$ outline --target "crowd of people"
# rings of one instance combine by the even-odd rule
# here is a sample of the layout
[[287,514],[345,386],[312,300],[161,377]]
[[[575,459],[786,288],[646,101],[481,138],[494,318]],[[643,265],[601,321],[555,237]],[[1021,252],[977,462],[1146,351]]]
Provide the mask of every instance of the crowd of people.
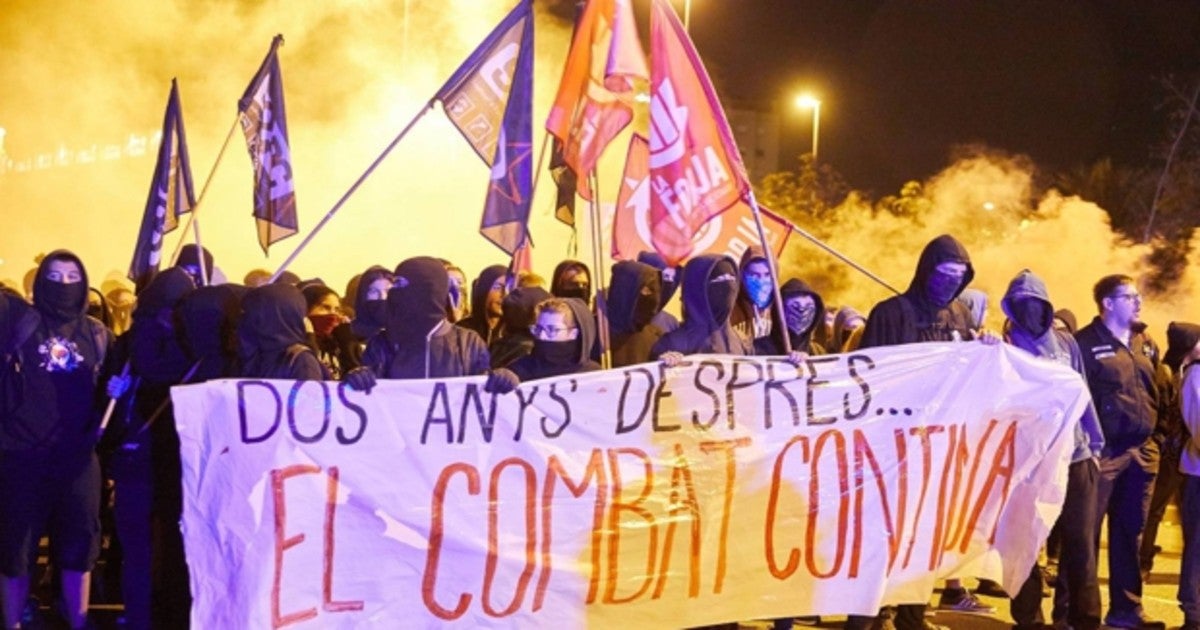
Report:
[[[1009,597],[1016,627],[1125,628],[1163,627],[1146,616],[1141,605],[1142,586],[1153,564],[1157,526],[1171,497],[1180,495],[1185,547],[1178,597],[1189,630],[1200,629],[1200,437],[1200,376],[1200,326],[1176,321],[1167,329],[1167,351],[1162,354],[1139,320],[1141,300],[1135,280],[1125,275],[1105,275],[1093,287],[1097,315],[1077,331],[1073,313],[1055,309],[1044,283],[1028,269],[1017,274],[998,303],[1007,319],[1001,332],[984,328],[987,296],[969,287],[975,273],[964,245],[944,234],[925,246],[908,289],[875,305],[866,317],[850,306],[832,307],[801,278],[773,279],[769,258],[752,246],[739,261],[720,255],[698,255],[676,269],[651,252],[612,265],[609,285],[597,293],[587,264],[569,259],[558,265],[549,281],[533,273],[513,274],[502,264],[484,268],[473,280],[448,260],[422,256],[364,270],[340,293],[320,280],[252,270],[241,284],[213,282],[215,262],[209,252],[188,245],[174,267],[160,271],[129,296],[94,291],[82,260],[69,251],[52,251],[41,260],[29,289],[0,288],[0,602],[6,629],[30,624],[38,609],[30,599],[30,576],[42,535],[50,537],[50,564],[60,576],[60,614],[71,628],[87,627],[90,575],[100,553],[102,512],[111,514],[120,553],[121,594],[126,628],[186,628],[190,601],[184,548],[179,526],[182,508],[180,460],[169,387],[219,378],[337,379],[369,392],[378,379],[423,379],[485,374],[488,391],[506,393],[528,380],[657,361],[673,365],[689,354],[786,355],[795,363],[808,356],[899,344],[958,341],[1005,342],[1078,371],[1088,383],[1094,403],[1076,424],[1062,516],[1046,544],[1048,566],[1035,565],[1021,591],[1007,594],[994,582],[982,581],[977,591]],[[916,602],[846,619],[845,628],[937,629],[924,603]],[[995,613],[956,578],[943,587],[937,608],[982,614]],[[1109,610],[1102,611],[1097,567],[1100,527],[1108,523]],[[1054,586],[1053,619],[1042,618],[1045,584]],[[682,318],[664,309],[679,292]]]

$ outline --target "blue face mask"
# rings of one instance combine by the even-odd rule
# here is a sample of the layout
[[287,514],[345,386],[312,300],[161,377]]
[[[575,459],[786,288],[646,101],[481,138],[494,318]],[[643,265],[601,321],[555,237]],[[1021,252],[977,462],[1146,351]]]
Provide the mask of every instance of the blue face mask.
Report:
[[752,277],[745,278],[745,286],[748,294],[752,302],[759,308],[764,308],[770,303],[772,295],[772,284],[769,278]]

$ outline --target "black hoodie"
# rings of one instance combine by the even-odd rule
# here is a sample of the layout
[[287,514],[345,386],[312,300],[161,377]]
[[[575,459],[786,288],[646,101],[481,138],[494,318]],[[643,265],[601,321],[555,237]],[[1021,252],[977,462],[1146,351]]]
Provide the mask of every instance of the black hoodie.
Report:
[[241,376],[247,378],[307,380],[324,380],[326,375],[316,355],[308,344],[305,324],[307,306],[304,296],[298,288],[289,284],[269,284],[250,290],[242,300],[242,315],[238,330],[242,361]]
[[[801,280],[792,277],[779,288],[785,311],[784,324],[778,328],[787,331],[792,350],[814,355],[824,354],[826,350],[814,340],[814,334],[817,328],[824,325],[825,315],[825,306],[822,297]],[[792,331],[787,325],[786,314],[787,303],[790,298],[803,295],[807,295],[813,298],[815,306],[815,313],[812,321],[807,328],[799,332]],[[755,341],[755,353],[759,355],[776,355],[783,354],[784,349],[778,341],[778,335],[773,335]]]
[[387,300],[367,300],[371,284],[380,279],[394,280],[394,274],[389,270],[379,265],[371,267],[357,277],[354,288],[353,300],[354,318],[350,322],[339,324],[332,333],[332,338],[337,345],[339,358],[343,374],[361,365],[366,341],[386,327],[387,319],[386,310]]
[[223,284],[198,288],[183,299],[179,307],[179,317],[183,330],[184,347],[191,361],[199,364],[190,382],[201,382],[213,379],[234,377],[238,373],[237,342],[237,327],[241,312],[240,303],[248,289],[240,285]]
[[388,324],[386,329],[370,339],[363,355],[363,364],[371,369],[377,377],[391,379],[442,378],[483,374],[489,369],[489,353],[482,339],[472,330],[450,324],[446,319],[445,310],[448,297],[449,278],[444,265],[439,259],[423,256],[405,260],[395,269],[395,284],[388,294]]
[[[669,351],[691,354],[711,353],[737,355],[753,355],[753,348],[750,343],[738,335],[729,324],[729,317],[736,300],[738,281],[738,266],[727,256],[708,254],[691,258],[683,270],[682,291],[684,318],[680,328],[665,335],[651,349],[652,360]],[[730,276],[721,292],[724,302],[719,305],[710,302],[710,287],[719,276]]]
[[[581,261],[567,259],[557,265],[552,276],[550,292],[553,296],[563,298],[573,297],[580,299],[590,306],[593,293],[592,279],[589,267]],[[570,271],[580,273],[586,276],[588,282],[579,288],[573,283],[568,285],[566,275]]]
[[[471,291],[470,314],[456,325],[476,332],[487,345],[502,335],[503,322],[498,322],[495,327],[489,326],[487,316],[487,296],[496,280],[504,277],[507,273],[507,268],[502,265],[494,265],[484,268],[472,284]],[[447,301],[449,298],[447,289]]]
[[537,304],[552,297],[547,291],[539,287],[520,287],[507,294],[502,302],[504,334],[501,338],[494,341],[489,347],[492,368],[505,367],[530,353],[534,346],[534,338],[529,329],[534,322],[533,313]]
[[546,347],[547,342],[535,339],[532,353],[512,363],[509,368],[523,381],[598,370],[601,369],[599,364],[590,359],[590,351],[596,339],[596,328],[594,318],[588,306],[579,298],[562,298],[569,306],[579,328],[579,335],[572,341],[573,347],[572,356],[567,360],[556,360],[541,350]]
[[[966,306],[954,299],[973,280],[974,274],[967,251],[956,239],[948,235],[941,235],[928,243],[922,252],[912,282],[903,294],[889,298],[877,304],[870,313],[860,346],[865,348],[921,342],[965,340],[973,338],[972,316]],[[947,304],[939,305],[929,294],[928,284],[938,265],[945,262],[957,262],[967,265],[966,273]]]
[[[50,449],[88,455],[94,443],[95,426],[98,419],[98,377],[100,366],[112,343],[112,333],[97,320],[86,315],[88,287],[87,273],[80,259],[69,251],[57,250],[47,255],[40,263],[34,283],[33,306],[7,297],[9,315],[4,336],[6,345],[12,344],[25,318],[36,324],[16,350],[21,366],[21,404],[6,418],[0,418],[0,451],[41,451]],[[80,282],[65,284],[49,280],[44,276],[51,262],[60,260],[74,261],[82,274]]]
[[638,254],[636,261],[649,265],[659,271],[661,289],[659,311],[652,320],[652,323],[659,327],[664,333],[671,332],[679,327],[679,319],[664,309],[678,290],[682,275],[682,267],[669,267],[665,261],[657,252],[643,251]]
[[619,367],[650,361],[650,350],[665,332],[652,322],[661,307],[661,296],[662,286],[660,272],[650,265],[632,261],[620,261],[612,266],[612,278],[607,297],[607,311],[611,336],[612,366]]

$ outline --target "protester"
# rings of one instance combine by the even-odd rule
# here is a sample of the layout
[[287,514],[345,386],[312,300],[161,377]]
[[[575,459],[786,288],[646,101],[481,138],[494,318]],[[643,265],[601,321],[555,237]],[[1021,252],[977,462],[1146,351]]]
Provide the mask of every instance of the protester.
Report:
[[536,323],[534,312],[535,306],[552,296],[540,287],[517,287],[504,297],[502,304],[503,335],[489,346],[490,364],[492,368],[506,367],[515,361],[526,356],[533,350],[535,337],[529,328]]
[[241,378],[309,380],[326,380],[328,376],[308,341],[305,325],[307,305],[302,292],[292,284],[278,283],[251,289],[242,300],[242,314],[238,328],[241,362]]
[[657,269],[646,264],[633,261],[619,261],[612,266],[612,278],[607,297],[607,313],[610,329],[611,358],[613,367],[621,367],[649,361],[651,348],[665,332],[652,322],[659,311],[661,302],[661,276]]
[[214,276],[214,257],[208,249],[199,247],[195,244],[189,243],[181,248],[174,266],[182,269],[188,273],[197,287],[210,285]]
[[1099,479],[1097,489],[1097,526],[1107,515],[1110,605],[1103,623],[1116,628],[1161,627],[1161,623],[1147,619],[1142,606],[1142,583],[1139,558],[1140,542],[1147,516],[1148,505],[1159,463],[1159,449],[1152,437],[1157,418],[1158,391],[1155,383],[1154,346],[1137,328],[1142,299],[1131,277],[1123,275],[1109,275],[1098,281],[1092,292],[1100,313],[1075,335],[1083,353],[1089,387],[1099,413],[1106,445],[1099,461]]
[[[1069,469],[1064,503],[1058,525],[1063,533],[1055,611],[1056,621],[1064,621],[1076,630],[1094,630],[1100,626],[1101,603],[1097,571],[1096,525],[1094,517],[1098,471],[1095,458],[1100,455],[1104,440],[1094,406],[1089,404],[1084,414],[1074,426],[1074,448]],[[1070,333],[1053,327],[1054,311],[1045,286],[1039,277],[1024,269],[1010,283],[1000,306],[1010,322],[1008,342],[1038,357],[1067,366],[1083,374],[1084,366],[1080,348]],[[1041,628],[1044,624],[1041,606],[1043,578],[1039,567],[1035,564],[1028,579],[1011,601],[1010,608],[1018,629]]]
[[245,274],[243,281],[244,285],[249,288],[255,288],[267,284],[270,280],[272,273],[268,270],[260,268],[256,268]]
[[741,282],[738,298],[729,322],[736,332],[752,342],[757,355],[781,354],[783,343],[783,327],[778,324],[780,318],[774,305],[774,283],[769,262],[762,249],[756,246],[750,246],[744,251],[739,268]]
[[354,317],[349,321],[340,323],[333,331],[332,336],[338,348],[343,374],[361,365],[366,342],[386,326],[387,318],[387,294],[393,285],[394,277],[391,271],[381,266],[375,265],[358,275],[358,282],[354,283]]
[[130,290],[122,286],[118,286],[108,291],[106,296],[112,315],[111,329],[115,335],[119,335],[128,330],[132,322],[132,312],[136,303],[135,294]]
[[188,618],[180,612],[190,605],[182,537],[178,527],[182,507],[179,441],[170,404],[169,388],[190,378],[192,361],[185,353],[176,321],[176,307],[195,287],[191,276],[181,268],[170,268],[155,275],[140,293],[131,329],[118,340],[109,368],[113,373],[106,392],[119,402],[104,438],[110,452],[106,468],[114,484],[114,518],[122,552],[121,579],[125,628],[177,627]]
[[346,361],[341,354],[345,345],[335,338],[334,331],[348,321],[341,311],[341,299],[333,289],[323,284],[311,284],[302,288],[307,308],[306,316],[312,327],[313,335],[313,345],[323,366],[333,379],[339,379],[344,370]]
[[469,314],[455,325],[477,332],[485,344],[489,344],[502,335],[502,301],[507,289],[507,268],[501,265],[494,265],[484,268],[472,284]]
[[[974,323],[967,308],[955,299],[975,276],[967,250],[951,235],[941,235],[928,243],[921,253],[913,279],[905,292],[878,303],[870,312],[860,347],[865,348],[920,342],[962,341],[976,338]],[[948,581],[939,600],[939,608],[963,612],[987,614],[995,611],[955,581]],[[912,603],[896,607],[894,624],[898,630],[930,630],[944,628],[925,620],[926,603]],[[847,622],[846,629],[867,628],[876,623],[876,619],[851,615]],[[988,343],[997,343],[1000,339],[991,332],[978,336]],[[877,621],[884,624],[891,611],[885,611]]]
[[186,354],[196,367],[190,382],[202,382],[215,379],[236,377],[239,373],[237,332],[241,311],[240,301],[249,289],[236,284],[225,284],[198,288],[182,299],[179,308],[179,317],[183,330],[183,344]]
[[1183,548],[1178,591],[1179,604],[1184,614],[1184,623],[1181,630],[1200,630],[1200,370],[1193,369],[1200,356],[1200,325],[1173,321],[1168,328],[1168,349],[1163,361],[1182,375],[1180,394],[1181,412],[1188,436],[1180,459],[1179,468],[1182,478],[1181,518],[1183,533]]
[[[813,355],[825,354],[826,350],[814,340],[814,333],[824,323],[826,311],[822,297],[801,280],[793,278],[783,284],[780,290],[784,308],[784,330],[788,335],[791,350]],[[777,344],[772,336],[769,345],[763,344],[767,354],[777,355],[785,354],[785,349]]]
[[112,344],[112,334],[97,321],[86,316],[88,279],[83,262],[73,253],[59,249],[42,258],[33,285],[33,306],[0,293],[0,332],[6,349],[11,349],[13,359],[4,365],[6,382],[15,388],[5,394],[4,422],[0,422],[0,594],[7,628],[19,627],[30,587],[29,570],[42,532],[50,536],[51,561],[61,572],[62,611],[70,628],[86,626],[91,572],[99,553],[100,467],[94,450],[98,424],[98,374]]
[[89,288],[88,295],[87,315],[99,321],[112,331],[113,325],[111,311],[110,307],[105,297],[100,290],[93,287]]
[[659,359],[664,353],[671,352],[681,355],[704,353],[714,353],[736,355],[750,355],[754,354],[752,344],[734,331],[729,321],[738,293],[738,280],[737,267],[730,257],[705,253],[689,260],[683,270],[682,295],[684,318],[679,328],[662,336],[650,350],[651,360]]
[[1183,479],[1179,469],[1182,452],[1187,438],[1181,414],[1179,390],[1178,364],[1170,365],[1164,360],[1156,364],[1156,385],[1159,393],[1158,402],[1158,417],[1152,438],[1160,447],[1160,461],[1158,471],[1153,487],[1147,518],[1139,553],[1139,565],[1143,582],[1148,580],[1153,568],[1155,556],[1162,549],[1157,543],[1159,529],[1169,503],[1175,500],[1178,505]]
[[866,318],[857,310],[849,306],[844,306],[837,310],[831,341],[835,345],[827,350],[831,352],[851,352],[859,347],[862,333],[866,325]]
[[376,378],[401,379],[441,378],[482,374],[487,373],[490,358],[486,345],[474,331],[450,324],[445,317],[449,280],[444,265],[436,258],[422,256],[408,259],[400,263],[395,270],[394,284],[387,295],[387,327],[368,341],[363,357],[363,365],[348,373],[344,379],[356,390],[368,391],[374,386]]
[[531,353],[509,365],[511,370],[522,381],[600,370],[600,365],[588,357],[596,335],[593,316],[584,302],[576,298],[552,298],[540,302],[535,309],[535,323],[529,328],[535,339]]
[[552,275],[550,292],[553,296],[563,298],[573,297],[581,300],[590,306],[592,302],[593,293],[590,275],[590,270],[586,264],[576,260],[564,260],[557,265]]
[[984,327],[988,308],[988,297],[986,293],[980,290],[971,288],[964,288],[956,299],[966,307],[970,313],[974,329],[978,330]]
[[659,308],[651,323],[662,330],[664,334],[672,331],[679,327],[679,319],[667,311],[666,307],[678,290],[682,276],[682,269],[677,266],[668,266],[663,258],[656,252],[640,252],[637,257],[637,261],[655,268],[659,271],[661,290]]

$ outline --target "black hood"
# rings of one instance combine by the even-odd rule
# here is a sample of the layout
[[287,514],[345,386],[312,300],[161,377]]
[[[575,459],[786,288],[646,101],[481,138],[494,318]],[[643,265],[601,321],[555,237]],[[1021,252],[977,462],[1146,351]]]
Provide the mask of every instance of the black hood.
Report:
[[946,262],[955,262],[965,264],[967,269],[962,281],[953,297],[955,298],[970,284],[974,277],[974,271],[967,252],[964,246],[952,236],[944,234],[935,238],[926,245],[920,256],[915,274],[906,292],[909,297],[917,300],[924,304],[929,304],[933,301],[928,298],[926,287],[931,276],[939,264]]
[[[682,296],[685,324],[698,327],[708,332],[724,327],[728,322],[732,307],[737,295],[738,271],[736,263],[727,256],[715,254],[707,254],[694,257],[687,262],[683,270],[682,287]],[[723,306],[710,304],[708,293],[710,281],[721,273],[728,273],[734,277],[734,285],[727,305],[724,305],[724,317],[718,318],[714,315],[714,306],[719,307]]]
[[394,276],[391,271],[379,265],[375,265],[369,268],[357,277],[353,294],[354,317],[352,327],[357,335],[364,338],[368,337],[386,326],[386,316],[380,321],[374,321],[370,316],[370,310],[366,305],[370,285],[380,278],[385,278],[390,282],[394,281]]
[[270,284],[249,290],[242,300],[242,316],[239,326],[239,339],[242,344],[242,354],[248,356],[258,353],[281,351],[294,344],[303,344],[307,342],[305,323],[307,308],[304,296],[298,288],[289,284]]
[[[813,321],[807,329],[798,333],[792,333],[791,329],[787,328],[786,317],[786,308],[784,309],[785,319],[783,323],[784,329],[788,330],[794,342],[798,340],[803,342],[806,347],[811,340],[814,332],[818,326],[823,326],[825,321],[825,307],[822,297],[803,281],[796,278],[791,278],[780,287],[780,296],[785,306],[788,298],[799,295],[808,295],[813,298],[816,309]],[[792,343],[794,348],[802,344]]]
[[1168,348],[1162,361],[1177,373],[1180,369],[1183,359],[1188,355],[1200,340],[1200,326],[1192,323],[1182,322],[1171,322],[1168,327],[1167,332]]
[[666,306],[674,296],[680,285],[682,278],[682,271],[680,267],[669,267],[664,259],[656,252],[640,252],[637,257],[638,262],[649,265],[659,271],[661,284],[660,309]]
[[[507,268],[502,265],[493,265],[483,269],[471,285],[471,301],[470,306],[471,312],[468,319],[481,325],[486,330],[486,301],[487,295],[495,281],[507,274]],[[448,287],[447,289],[447,300],[448,298]]]
[[506,335],[516,335],[531,337],[529,329],[534,322],[533,312],[537,304],[552,297],[550,293],[540,287],[518,287],[505,296],[502,304],[503,314],[502,318]]
[[87,273],[82,261],[77,255],[67,250],[55,250],[46,255],[39,264],[33,286],[33,303],[36,308],[45,315],[55,319],[59,319],[53,312],[53,308],[45,299],[47,285],[53,281],[46,279],[45,274],[51,262],[61,260],[67,260],[75,262],[79,269],[81,276],[78,304],[71,304],[69,310],[72,319],[82,318],[87,313],[88,291],[89,283]]
[[614,264],[607,296],[607,311],[610,327],[614,333],[635,332],[635,313],[639,297],[643,288],[648,288],[661,307],[661,297],[662,284],[659,271],[650,265],[633,261],[621,261]]
[[[588,305],[578,298],[561,298],[571,309],[579,329],[579,334],[575,341],[578,343],[577,348],[576,364],[581,366],[590,362],[590,354],[597,337],[596,324],[594,317]],[[535,340],[535,345],[542,342]]]
[[196,288],[182,299],[179,305],[179,317],[183,330],[183,337],[190,355],[194,359],[209,356],[236,356],[236,334],[238,321],[241,313],[240,302],[248,290],[243,285],[223,284]]
[[570,292],[570,289],[566,286],[564,277],[567,272],[572,270],[581,271],[587,276],[588,280],[586,295],[581,298],[586,302],[590,302],[594,290],[590,268],[582,262],[568,259],[561,262],[557,265],[553,273],[551,281],[550,293],[556,297],[580,297]]
[[388,294],[388,316],[387,329],[389,337],[394,343],[417,338],[423,341],[429,332],[444,319],[449,287],[449,277],[443,263],[435,257],[419,256],[402,261],[395,270],[395,283]]
[[137,293],[137,301],[132,315],[135,321],[142,319],[156,317],[162,309],[172,309],[187,295],[195,289],[191,276],[181,268],[172,267],[155,274],[148,284]]
[[214,258],[207,248],[199,248],[194,244],[190,243],[181,247],[179,255],[174,266],[176,268],[181,268],[186,265],[190,265],[199,267],[201,255],[203,256],[205,277],[206,281],[211,282],[213,276],[214,264]]

